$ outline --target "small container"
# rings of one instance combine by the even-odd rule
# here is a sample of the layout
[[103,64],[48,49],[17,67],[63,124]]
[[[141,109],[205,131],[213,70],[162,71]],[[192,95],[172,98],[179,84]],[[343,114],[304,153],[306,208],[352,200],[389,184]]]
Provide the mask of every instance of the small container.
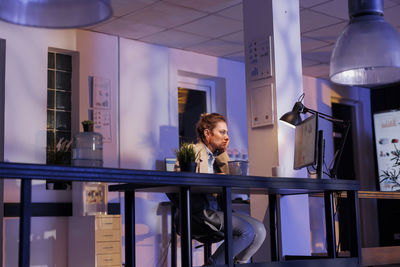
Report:
[[102,135],[98,133],[94,132],[82,132],[75,135],[73,139],[72,152],[72,162],[74,166],[99,167],[103,167],[103,146]]
[[[74,207],[73,205],[74,216],[82,216],[103,214],[107,214],[107,184],[99,182],[74,182],[72,187],[73,191],[73,199]],[[72,147],[72,162],[73,166],[92,167],[103,167],[103,142],[101,133],[91,132],[80,132],[74,136]]]
[[236,175],[248,175],[248,161],[240,160],[235,160],[233,161],[229,161],[228,164],[229,170],[229,174]]

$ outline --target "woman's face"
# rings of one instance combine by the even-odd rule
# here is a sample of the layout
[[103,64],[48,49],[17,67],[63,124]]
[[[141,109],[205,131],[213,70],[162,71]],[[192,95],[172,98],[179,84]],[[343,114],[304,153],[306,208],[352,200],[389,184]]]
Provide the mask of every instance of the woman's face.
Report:
[[220,121],[216,124],[215,128],[211,131],[207,129],[204,131],[207,142],[207,146],[213,154],[216,150],[225,151],[228,145],[229,141],[228,131],[226,122]]

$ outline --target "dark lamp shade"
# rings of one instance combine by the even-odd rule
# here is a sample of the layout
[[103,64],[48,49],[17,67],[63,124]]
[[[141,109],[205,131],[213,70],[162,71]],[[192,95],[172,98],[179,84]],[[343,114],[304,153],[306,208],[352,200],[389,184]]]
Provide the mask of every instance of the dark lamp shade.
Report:
[[291,111],[286,113],[279,119],[283,122],[284,122],[290,126],[293,127],[297,126],[298,124],[302,122],[302,120],[299,112],[293,111]]
[[344,85],[370,87],[387,84],[400,81],[400,37],[398,31],[392,26],[384,20],[382,16],[376,15],[368,15],[353,18],[340,35],[334,47],[330,63],[330,78],[333,83]]
[[103,21],[109,18],[112,14],[112,10],[110,0],[0,0],[0,19],[7,22],[27,26],[50,28],[75,28],[89,26]]

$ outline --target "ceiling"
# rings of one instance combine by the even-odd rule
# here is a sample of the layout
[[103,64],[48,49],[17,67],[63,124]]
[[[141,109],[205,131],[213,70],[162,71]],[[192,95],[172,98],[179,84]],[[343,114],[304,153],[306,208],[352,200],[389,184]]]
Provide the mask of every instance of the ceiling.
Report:
[[[109,34],[140,41],[229,59],[244,62],[243,18],[242,13],[242,0],[111,0],[113,15],[110,19],[100,24],[87,28],[89,30]],[[303,74],[311,77],[328,78],[329,74],[329,60],[335,42],[338,36],[348,22],[348,13],[347,0],[299,0]],[[400,0],[384,0],[384,16],[387,21],[398,29],[400,28]]]

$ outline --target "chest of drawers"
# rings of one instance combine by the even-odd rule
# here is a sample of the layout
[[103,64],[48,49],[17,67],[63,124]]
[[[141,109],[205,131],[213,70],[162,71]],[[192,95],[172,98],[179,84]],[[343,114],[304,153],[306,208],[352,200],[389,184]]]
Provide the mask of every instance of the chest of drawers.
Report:
[[69,231],[68,254],[68,267],[74,267],[78,266],[83,267],[114,267],[122,265],[121,258],[121,219],[120,215],[98,215],[94,216],[75,216],[69,218]]

